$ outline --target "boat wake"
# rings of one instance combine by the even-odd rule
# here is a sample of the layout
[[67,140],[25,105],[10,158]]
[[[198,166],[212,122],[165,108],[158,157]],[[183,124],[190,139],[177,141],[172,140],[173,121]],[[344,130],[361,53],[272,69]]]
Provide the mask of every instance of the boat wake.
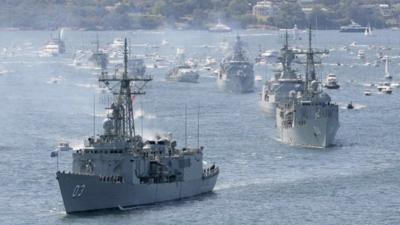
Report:
[[[353,110],[358,110],[362,109],[367,108],[367,105],[360,104],[356,104],[352,103],[353,107],[354,107]],[[347,109],[348,104],[344,103],[340,104],[339,104],[341,109]]]
[[58,84],[65,80],[63,76],[60,75],[55,77],[49,78],[51,79],[45,82],[48,84]]
[[239,182],[229,183],[217,185],[214,189],[216,191],[225,190],[229,189],[246,187],[256,185],[266,184],[273,183],[273,179],[269,179],[268,178],[264,179],[257,179],[250,181]]

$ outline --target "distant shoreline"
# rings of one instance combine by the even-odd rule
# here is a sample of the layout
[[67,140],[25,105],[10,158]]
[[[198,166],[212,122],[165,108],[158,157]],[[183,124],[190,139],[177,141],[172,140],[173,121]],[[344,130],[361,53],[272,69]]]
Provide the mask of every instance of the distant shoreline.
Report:
[[[76,29],[72,28],[64,27],[57,29],[27,29],[23,28],[5,27],[0,27],[0,31],[45,31],[52,32],[57,31],[61,29],[63,29],[66,31],[82,31],[93,32],[112,31],[116,32],[137,31],[208,31],[208,29],[177,29],[165,27],[154,29],[129,29],[125,30],[121,29],[114,29],[109,30],[97,29],[86,29],[82,28]],[[252,30],[261,31],[276,31],[285,30],[285,28],[282,28],[271,27],[267,28],[260,28],[232,29],[232,31],[226,33],[233,33],[236,31],[248,31]],[[373,29],[376,30],[399,30],[400,28],[395,26],[392,27],[380,28]],[[322,30],[331,31],[338,31],[341,29],[317,29],[313,28],[313,30],[324,31]],[[303,31],[307,29],[298,29],[299,31]],[[286,29],[289,30],[294,30],[292,29]],[[212,32],[215,33],[219,33],[217,32]]]

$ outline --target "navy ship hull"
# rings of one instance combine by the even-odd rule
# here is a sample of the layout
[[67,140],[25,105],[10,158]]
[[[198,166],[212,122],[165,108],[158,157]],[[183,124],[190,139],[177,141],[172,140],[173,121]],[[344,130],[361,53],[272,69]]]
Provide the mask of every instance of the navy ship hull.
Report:
[[217,83],[220,88],[225,91],[236,93],[244,93],[253,92],[254,90],[255,77],[254,76],[253,65],[247,62],[230,62],[222,66],[220,73],[218,76]]
[[271,115],[275,115],[276,109],[277,104],[273,102],[261,101],[259,103],[261,109],[265,112]]
[[200,179],[196,180],[184,181],[167,183],[137,184],[117,182],[105,182],[96,175],[86,175],[70,173],[64,173],[58,172],[57,176],[66,212],[69,214],[74,213],[104,209],[124,209],[132,207],[168,201],[177,200],[211,192],[215,186],[218,175],[218,170],[216,172]]
[[333,145],[336,134],[339,128],[338,111],[337,105],[321,105],[317,106],[307,107],[298,106],[291,112],[294,113],[291,119],[285,121],[282,117],[283,114],[287,114],[289,111],[282,110],[281,108],[277,107],[276,113],[277,137],[279,141],[286,144],[305,147],[320,148],[325,148]]
[[287,127],[285,128],[280,127],[278,130],[278,140],[286,144],[305,147],[316,148],[324,148],[329,147],[333,145],[336,134],[339,127],[336,122],[332,122],[327,118],[323,118],[315,120],[307,120],[307,124],[302,126]]
[[108,58],[106,54],[96,53],[89,58],[89,62],[92,66],[103,69],[106,69],[108,65]]
[[254,90],[254,77],[248,76],[250,77],[246,77],[232,76],[226,79],[218,79],[218,85],[221,89],[229,92],[238,93],[244,93],[253,92]]

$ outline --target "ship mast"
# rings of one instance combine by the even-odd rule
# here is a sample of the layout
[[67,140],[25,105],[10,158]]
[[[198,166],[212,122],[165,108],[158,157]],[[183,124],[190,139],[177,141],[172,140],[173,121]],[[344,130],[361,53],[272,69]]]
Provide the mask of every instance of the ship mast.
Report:
[[281,74],[280,78],[290,78],[293,71],[291,68],[291,63],[293,62],[296,53],[291,49],[289,47],[288,35],[288,31],[286,30],[284,38],[284,41],[283,48],[281,48],[280,53],[279,60],[282,65],[283,71]]
[[316,80],[316,76],[315,65],[316,63],[314,59],[314,55],[319,54],[327,54],[328,52],[327,50],[321,51],[316,51],[312,49],[312,34],[311,25],[309,28],[308,46],[308,50],[304,52],[300,52],[299,54],[305,54],[306,56],[306,64],[305,83],[305,87],[307,91],[309,87],[309,85],[312,81]]
[[97,33],[96,36],[96,54],[99,54],[99,37]]
[[284,63],[284,69],[285,69],[284,73],[289,73],[291,69],[290,67],[291,63],[293,60],[293,55],[290,55],[289,50],[288,36],[288,32],[286,28],[285,35],[285,41],[284,46],[282,50],[284,53],[284,55],[282,63]]
[[246,61],[245,52],[244,54],[243,46],[243,42],[241,40],[239,35],[237,35],[236,38],[236,42],[234,46],[234,50],[232,59],[235,61]]
[[285,33],[285,40],[284,49],[286,49],[287,50],[289,46],[288,41],[288,32],[286,28]]
[[308,88],[309,82],[315,80],[316,76],[315,75],[315,71],[314,54],[312,48],[312,36],[311,27],[309,28],[308,47],[309,47],[307,52],[306,53],[307,58],[306,59],[306,75],[305,73],[306,88]]
[[[153,79],[151,77],[139,76],[141,77],[136,76],[132,78],[128,77],[128,51],[127,40],[125,37],[124,52],[124,70],[121,77],[117,77],[117,75],[109,76],[106,72],[102,72],[98,82],[103,82],[112,92],[115,97],[115,100],[108,109],[112,110],[112,115],[108,116],[113,122],[113,136],[133,138],[136,135],[132,101],[133,101],[136,95],[141,95],[146,93],[142,90],[147,83]],[[119,91],[114,91],[113,88],[118,86],[119,82]]]

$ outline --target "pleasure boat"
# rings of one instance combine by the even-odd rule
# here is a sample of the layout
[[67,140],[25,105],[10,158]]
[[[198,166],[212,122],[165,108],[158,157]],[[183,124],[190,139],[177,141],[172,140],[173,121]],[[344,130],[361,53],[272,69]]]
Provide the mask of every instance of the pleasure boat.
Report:
[[386,94],[390,94],[392,93],[392,89],[390,85],[390,83],[386,82],[379,84],[377,86],[378,91]]
[[352,20],[351,19],[351,24],[348,24],[350,25],[340,27],[340,32],[356,32],[363,33],[367,28],[368,27],[364,27],[357,23]]
[[337,81],[336,75],[331,73],[327,76],[326,80],[325,85],[324,83],[325,88],[330,89],[339,89],[340,87],[340,86]]
[[219,21],[216,25],[210,27],[209,30],[211,32],[230,32],[232,29],[228,26],[224,24]]

